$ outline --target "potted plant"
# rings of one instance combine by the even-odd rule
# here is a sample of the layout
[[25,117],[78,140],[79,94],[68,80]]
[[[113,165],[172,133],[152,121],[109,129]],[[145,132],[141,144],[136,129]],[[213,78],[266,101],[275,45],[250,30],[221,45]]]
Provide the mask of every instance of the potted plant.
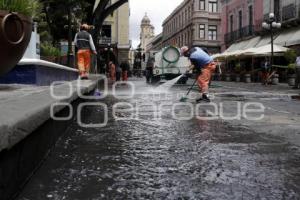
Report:
[[0,63],[0,75],[4,74],[11,70],[19,61],[22,57],[25,52],[31,37],[32,29],[32,18],[39,12],[40,8],[40,4],[38,0],[0,0]]
[[287,76],[288,74],[288,83],[290,86],[294,86],[295,85],[296,75],[296,66],[295,62],[297,57],[297,55],[296,51],[291,49],[286,52],[285,52],[284,56],[288,63]]
[[296,78],[296,64],[290,64],[289,63],[287,72],[288,84],[290,86],[295,86]]
[[61,55],[61,51],[57,48],[52,45],[51,43],[47,42],[41,44],[41,58],[44,60],[51,62],[58,63],[59,59]]
[[225,81],[230,82],[231,80],[231,76],[230,72],[227,72],[225,75]]
[[239,62],[235,67],[234,69],[235,73],[235,80],[236,82],[240,82],[240,80],[241,66]]
[[244,77],[245,83],[251,83],[251,74],[247,72],[244,74]]

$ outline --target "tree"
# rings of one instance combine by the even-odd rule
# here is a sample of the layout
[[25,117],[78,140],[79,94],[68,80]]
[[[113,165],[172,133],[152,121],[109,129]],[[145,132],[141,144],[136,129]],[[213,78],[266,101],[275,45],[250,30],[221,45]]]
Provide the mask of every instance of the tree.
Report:
[[124,4],[128,2],[128,0],[118,0],[111,4],[109,3],[112,1],[108,0],[96,0],[95,3],[95,9],[92,16],[91,21],[88,22],[92,23],[95,27],[95,28],[92,33],[95,41],[98,41],[99,33],[102,27],[104,20],[117,9]]
[[125,3],[129,0],[117,0],[111,4],[111,0],[40,0],[44,6],[43,12],[44,14],[43,20],[47,22],[48,26],[44,28],[49,30],[51,37],[53,46],[63,39],[68,40],[68,59],[69,67],[71,62],[72,48],[72,41],[80,23],[84,23],[93,24],[95,28],[92,32],[93,37],[94,41],[98,41],[98,39],[102,25],[104,21],[108,16]]

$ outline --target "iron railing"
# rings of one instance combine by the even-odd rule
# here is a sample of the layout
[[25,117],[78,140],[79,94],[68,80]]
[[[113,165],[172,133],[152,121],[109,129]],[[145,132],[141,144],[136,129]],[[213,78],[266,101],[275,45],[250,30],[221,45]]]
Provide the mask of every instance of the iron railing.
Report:
[[284,6],[282,9],[282,21],[285,21],[296,18],[296,5],[294,4],[289,4],[291,5]]
[[231,43],[237,40],[243,39],[243,38],[251,36],[255,34],[255,27],[253,25],[249,25],[247,26],[246,26],[238,30],[225,34],[225,38],[224,39],[227,44]]

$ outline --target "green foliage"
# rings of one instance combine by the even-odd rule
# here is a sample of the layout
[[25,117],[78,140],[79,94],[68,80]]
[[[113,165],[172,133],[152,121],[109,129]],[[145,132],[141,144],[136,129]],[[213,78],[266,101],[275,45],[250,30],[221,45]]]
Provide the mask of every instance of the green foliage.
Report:
[[296,72],[296,64],[294,63],[290,64],[288,66],[288,74],[295,74]]
[[71,21],[71,29],[72,35],[71,39],[72,41],[78,29],[80,24],[86,17],[90,12],[87,8],[92,6],[94,2],[89,4],[89,0],[40,0],[43,4],[43,12],[39,17],[37,21],[39,22],[39,32],[41,35],[41,41],[50,41],[54,44],[59,42],[62,40],[67,40],[69,36],[68,34],[69,28],[69,18],[68,13],[70,13]]
[[285,52],[284,56],[286,60],[287,60],[289,64],[294,64],[296,60],[297,56],[297,54],[295,50],[291,49],[292,50],[287,50],[289,51]]
[[40,40],[42,44],[45,41],[52,41],[53,39],[51,33],[50,35],[50,30],[48,25],[45,12],[42,12],[38,14],[34,19],[34,21],[38,23],[38,32],[40,36]]
[[57,57],[61,56],[61,53],[59,49],[55,47],[51,44],[48,42],[44,42],[46,43],[42,43],[41,46],[41,56]]
[[27,16],[35,17],[41,10],[42,7],[40,2],[38,1],[40,0],[0,0],[0,10],[6,10],[23,14]]

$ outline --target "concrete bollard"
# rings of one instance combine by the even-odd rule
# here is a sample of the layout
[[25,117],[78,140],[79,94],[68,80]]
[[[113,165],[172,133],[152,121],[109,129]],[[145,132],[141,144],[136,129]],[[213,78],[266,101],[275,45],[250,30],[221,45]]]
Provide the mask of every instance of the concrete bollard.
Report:
[[241,80],[240,79],[240,75],[236,75],[235,80],[236,82],[240,82]]
[[292,74],[288,76],[288,85],[291,86],[295,86],[296,82],[296,75],[294,74]]
[[251,74],[245,74],[245,83],[251,83]]

